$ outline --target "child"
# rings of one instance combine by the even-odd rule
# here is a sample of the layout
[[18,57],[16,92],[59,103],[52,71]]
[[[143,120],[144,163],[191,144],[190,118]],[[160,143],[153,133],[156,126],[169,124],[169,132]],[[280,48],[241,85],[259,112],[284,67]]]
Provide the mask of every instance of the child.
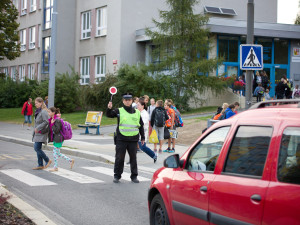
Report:
[[[158,136],[159,144],[159,153],[162,153],[162,148],[164,137],[164,131],[165,121],[169,118],[164,108],[163,107],[163,102],[162,100],[158,100],[156,103],[156,107],[153,111],[151,117],[151,125],[156,132]],[[154,151],[156,154],[157,150],[157,145],[155,142],[154,147]]]
[[258,97],[257,98],[257,102],[260,102],[261,100],[261,98],[264,94],[264,90],[261,83],[258,83],[258,85],[255,90],[254,92],[254,96]]
[[53,150],[54,164],[54,168],[50,170],[51,172],[58,171],[58,160],[57,162],[58,157],[61,157],[70,162],[70,168],[72,169],[74,164],[74,160],[68,157],[61,153],[60,154],[60,149],[64,140],[64,138],[62,134],[61,135],[62,124],[60,118],[56,115],[60,115],[60,111],[58,108],[52,107],[51,106],[48,113],[50,117],[49,122],[50,129],[49,136],[49,142],[53,142],[54,147]]
[[[176,129],[174,120],[175,118],[175,113],[174,109],[171,108],[172,105],[171,102],[168,102],[166,101],[164,106],[167,113],[170,118],[165,123],[167,128],[170,129],[174,130]],[[169,138],[168,141],[168,147],[167,149],[162,152],[165,152],[174,153],[175,151],[175,138]],[[171,147],[171,140],[172,142],[172,150]]]
[[269,94],[269,89],[265,89],[267,90],[265,91],[264,96],[265,100],[271,100],[271,98]]

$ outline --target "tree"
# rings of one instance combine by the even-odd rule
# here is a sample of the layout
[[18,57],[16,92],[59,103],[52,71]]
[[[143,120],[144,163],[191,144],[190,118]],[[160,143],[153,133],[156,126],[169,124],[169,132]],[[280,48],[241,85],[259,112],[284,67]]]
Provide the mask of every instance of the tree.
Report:
[[[295,22],[295,24],[300,25],[300,13],[298,12]],[[299,0],[299,4],[298,8],[300,8],[300,2]]]
[[18,16],[18,12],[11,0],[1,0],[0,3],[0,60],[3,60],[5,56],[7,59],[12,60],[20,56],[20,44],[18,43],[19,39],[19,36],[17,30],[19,26],[19,25],[16,21]]
[[174,92],[174,96],[177,102],[181,100],[182,103],[186,103],[191,97],[195,97],[198,92],[202,92],[209,88],[214,91],[219,91],[225,87],[224,82],[216,76],[209,76],[207,75],[215,69],[221,61],[215,58],[208,59],[207,55],[210,48],[210,32],[205,26],[208,21],[208,16],[201,14],[194,14],[193,9],[194,5],[199,1],[196,0],[165,0],[169,7],[169,11],[159,10],[160,20],[152,19],[157,29],[146,29],[146,33],[151,39],[153,43],[152,50],[152,61],[157,61],[160,63],[151,63],[150,68],[155,76],[162,76],[167,68],[171,88]]

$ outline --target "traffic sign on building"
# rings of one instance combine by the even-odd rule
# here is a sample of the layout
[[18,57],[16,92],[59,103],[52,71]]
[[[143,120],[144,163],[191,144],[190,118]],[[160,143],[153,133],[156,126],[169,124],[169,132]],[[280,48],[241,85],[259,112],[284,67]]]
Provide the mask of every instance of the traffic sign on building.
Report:
[[262,70],[263,68],[263,46],[261,45],[256,45],[246,44],[242,44],[244,45],[240,45],[240,69],[243,70]]

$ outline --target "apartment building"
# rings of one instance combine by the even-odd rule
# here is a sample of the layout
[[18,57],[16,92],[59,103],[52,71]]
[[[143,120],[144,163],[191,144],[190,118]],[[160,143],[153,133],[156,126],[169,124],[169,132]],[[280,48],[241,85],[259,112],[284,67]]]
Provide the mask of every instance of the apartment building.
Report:
[[[103,81],[108,73],[116,73],[118,67],[124,63],[133,65],[139,62],[147,63],[154,62],[150,54],[152,46],[150,38],[145,35],[145,27],[153,27],[152,18],[159,19],[159,9],[168,10],[165,2],[161,0],[67,0],[57,1],[58,18],[56,56],[56,73],[70,72],[70,65],[81,75],[80,83],[84,85]],[[25,76],[31,79],[43,80],[48,78],[50,52],[53,0],[12,0],[19,10],[20,36],[21,48],[22,52],[20,57],[12,61],[4,60],[0,61],[1,70],[13,78],[23,80]],[[277,24],[277,0],[266,0],[262,1],[255,1],[255,43],[262,44],[264,48],[264,64],[270,80],[273,84],[284,74],[295,81],[300,83],[300,57],[299,53],[300,41],[300,26],[293,25]],[[225,61],[213,75],[225,74],[229,76],[234,75],[240,76],[243,72],[239,68],[239,45],[246,42],[247,0],[201,0],[195,7],[195,13],[206,13],[211,17],[208,24],[212,33],[212,48],[207,57],[223,56]],[[274,94],[275,84],[270,93]]]

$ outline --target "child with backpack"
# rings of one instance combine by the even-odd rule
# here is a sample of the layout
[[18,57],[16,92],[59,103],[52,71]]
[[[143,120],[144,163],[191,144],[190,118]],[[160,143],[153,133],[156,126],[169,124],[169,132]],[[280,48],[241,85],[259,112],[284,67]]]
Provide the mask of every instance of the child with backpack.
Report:
[[[158,100],[156,103],[156,107],[153,111],[151,117],[151,125],[156,132],[158,136],[159,144],[159,153],[162,153],[162,148],[164,137],[164,131],[165,121],[169,119],[169,118],[164,108],[163,107],[163,102],[162,100]],[[157,145],[158,144],[154,143],[154,152],[157,153]]]
[[52,107],[50,107],[48,113],[50,117],[49,122],[50,131],[49,134],[49,142],[53,142],[54,149],[53,147],[54,166],[53,169],[49,170],[50,172],[58,171],[58,157],[61,157],[69,162],[70,162],[70,168],[72,169],[74,164],[74,160],[61,153],[60,154],[60,149],[64,140],[69,138],[68,135],[63,133],[65,129],[63,126],[65,126],[64,121],[57,116],[59,114],[60,116],[60,111],[58,108]]
[[264,94],[264,88],[263,88],[261,83],[258,83],[258,85],[254,91],[254,96],[258,97],[257,98],[257,102],[260,102],[261,100],[261,98]]
[[[171,108],[172,105],[171,102],[167,101],[165,101],[165,106],[164,104],[165,110],[166,110],[169,117],[169,118],[165,123],[166,127],[170,130],[174,130],[176,129],[175,122],[175,113],[174,109]],[[162,152],[174,153],[175,151],[175,138],[171,138],[171,136],[168,140],[168,148]],[[171,147],[171,141],[172,143],[172,150]]]

